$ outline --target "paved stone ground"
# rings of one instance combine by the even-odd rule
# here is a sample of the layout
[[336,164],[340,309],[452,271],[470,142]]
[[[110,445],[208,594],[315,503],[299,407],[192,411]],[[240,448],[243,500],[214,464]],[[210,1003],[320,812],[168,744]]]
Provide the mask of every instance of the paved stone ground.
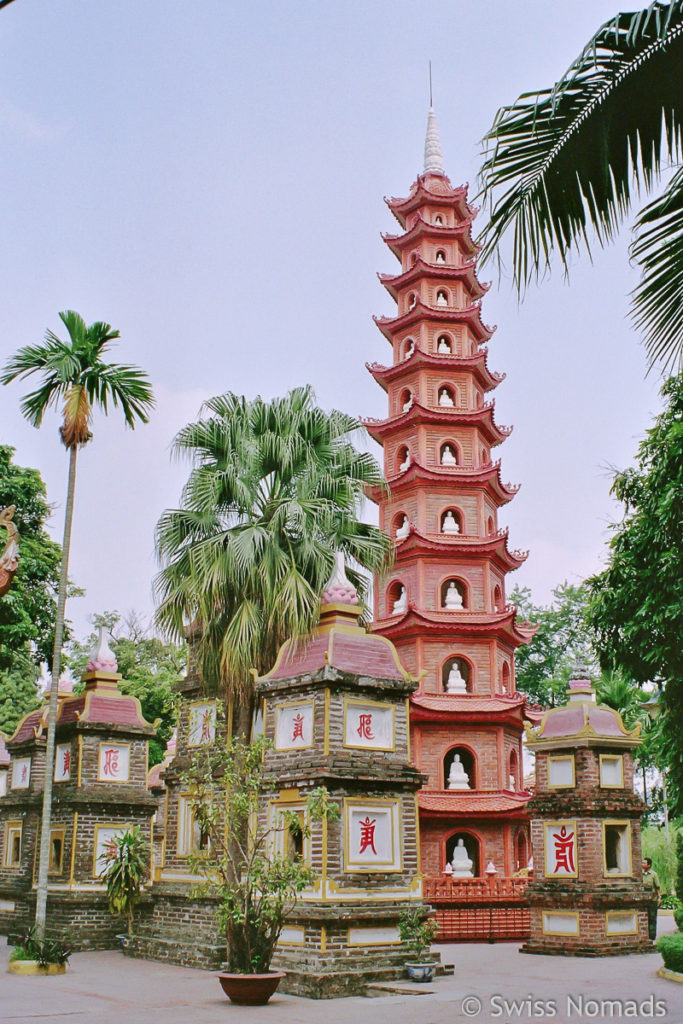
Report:
[[[22,978],[3,973],[9,950],[0,938],[0,1024],[164,1024],[205,1024],[227,1021],[242,1024],[457,1024],[470,1020],[485,1024],[588,1024],[597,1020],[683,1024],[683,986],[655,977],[662,960],[657,954],[598,959],[522,956],[514,943],[439,946],[444,961],[456,963],[456,976],[435,981],[426,995],[401,994],[372,999],[357,998],[326,1001],[307,1000],[277,994],[265,1008],[235,1007],[225,1000],[212,973],[128,959],[115,952],[83,953],[74,955],[67,975],[54,978]],[[660,915],[660,934],[674,929],[670,915]]]

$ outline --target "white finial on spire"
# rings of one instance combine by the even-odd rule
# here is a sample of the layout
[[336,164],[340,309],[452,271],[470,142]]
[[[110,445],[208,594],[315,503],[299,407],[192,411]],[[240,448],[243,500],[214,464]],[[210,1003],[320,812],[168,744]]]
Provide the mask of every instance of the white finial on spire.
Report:
[[440,139],[433,106],[432,83],[432,68],[430,59],[429,64],[429,111],[424,156],[424,174],[429,173],[445,175]]
[[334,569],[330,578],[324,588],[322,595],[322,604],[334,603],[357,604],[359,600],[357,590],[346,576],[344,556],[342,552],[336,552]]

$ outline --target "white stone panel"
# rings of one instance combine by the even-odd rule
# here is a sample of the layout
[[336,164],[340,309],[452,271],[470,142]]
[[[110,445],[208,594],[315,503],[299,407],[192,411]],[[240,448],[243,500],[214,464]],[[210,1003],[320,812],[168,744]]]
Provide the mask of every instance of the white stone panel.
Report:
[[362,703],[353,701],[346,701],[344,709],[344,747],[365,748],[381,750],[395,750],[394,725],[394,707],[380,704],[371,701]]
[[68,781],[71,777],[71,744],[58,744],[55,749],[54,782]]
[[193,703],[190,708],[188,730],[188,746],[194,747],[212,743],[215,737],[216,721],[216,705],[214,701],[209,702]]
[[106,867],[106,857],[107,851],[116,836],[121,835],[130,830],[130,829],[123,827],[97,826],[96,830],[94,874],[98,876],[103,872]]
[[624,784],[623,757],[620,755],[613,756],[605,755],[600,758],[600,783],[602,787],[617,788],[623,788]]
[[349,946],[362,946],[393,945],[398,944],[401,942],[397,927],[350,927],[348,931],[347,941]]
[[347,802],[345,806],[345,871],[367,871],[384,872],[399,871],[401,867],[401,855],[399,829],[399,805],[397,799],[384,802]]
[[11,789],[24,789],[28,788],[30,784],[31,764],[31,757],[22,757],[12,761],[11,766],[12,775],[11,776]]
[[105,782],[125,782],[129,781],[130,763],[130,745],[121,743],[109,743],[101,742],[99,749],[98,772],[98,780]]
[[305,931],[303,927],[290,925],[283,927],[279,941],[280,944],[291,945],[304,945],[305,935]]
[[606,919],[606,935],[633,934],[637,934],[637,917],[635,912],[631,913],[616,913],[612,914],[608,913]]
[[574,756],[568,756],[566,757],[553,757],[548,759],[548,785],[552,788],[557,788],[570,787],[574,786]]
[[569,913],[551,912],[543,912],[543,930],[545,934],[570,935],[579,935],[579,924],[578,915]]
[[303,749],[313,746],[314,706],[313,702],[280,705],[276,711],[275,750]]
[[577,873],[577,848],[576,825],[572,819],[545,824],[544,828],[545,850],[545,875],[556,877],[567,876],[574,877]]

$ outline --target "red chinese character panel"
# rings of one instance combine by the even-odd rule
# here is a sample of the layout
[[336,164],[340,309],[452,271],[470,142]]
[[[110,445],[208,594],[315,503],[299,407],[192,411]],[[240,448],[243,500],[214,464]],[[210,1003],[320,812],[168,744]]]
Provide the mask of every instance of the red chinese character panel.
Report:
[[572,821],[560,821],[545,824],[545,876],[575,876],[577,872],[577,850],[576,823]]

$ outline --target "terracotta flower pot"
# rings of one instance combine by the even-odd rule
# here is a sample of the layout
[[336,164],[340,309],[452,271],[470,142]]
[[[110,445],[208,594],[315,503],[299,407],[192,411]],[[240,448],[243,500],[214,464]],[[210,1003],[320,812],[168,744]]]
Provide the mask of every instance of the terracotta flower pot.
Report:
[[265,974],[242,974],[221,972],[217,975],[224,992],[233,1003],[244,1005],[265,1005],[276,990],[281,980],[286,974],[282,971],[272,971]]

